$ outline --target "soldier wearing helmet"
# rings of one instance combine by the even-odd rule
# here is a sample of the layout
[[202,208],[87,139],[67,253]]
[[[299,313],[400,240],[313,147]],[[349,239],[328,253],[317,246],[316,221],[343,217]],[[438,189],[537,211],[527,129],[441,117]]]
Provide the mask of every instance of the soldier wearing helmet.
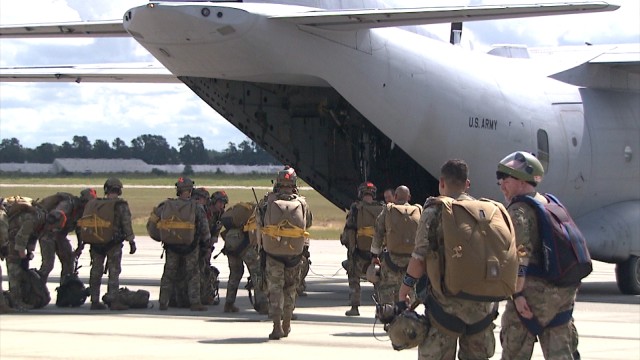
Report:
[[[401,185],[396,188],[394,202],[385,205],[376,220],[370,250],[372,255],[371,263],[381,266],[381,276],[376,288],[379,303],[393,303],[398,295],[398,291],[411,256],[415,234],[422,209],[420,204],[410,204],[411,196],[408,186]],[[412,291],[411,296],[415,295]]]
[[[543,166],[535,156],[525,151],[517,151],[508,155],[498,163],[496,174],[501,191],[509,204],[507,208],[514,226],[520,258],[520,265],[515,293],[512,301],[508,301],[503,315],[500,335],[503,349],[502,359],[530,358],[535,342],[539,342],[544,354],[553,354],[553,358],[580,358],[577,350],[578,334],[572,319],[551,328],[543,328],[536,338],[526,326],[528,322],[520,320],[545,319],[550,320],[562,313],[573,309],[579,284],[566,287],[558,287],[542,278],[527,275],[527,270],[531,265],[543,263],[543,248],[539,228],[539,220],[533,207],[524,201],[523,196],[529,197],[542,204],[548,204],[546,197],[536,191],[544,176]],[[555,296],[549,297],[552,292]]]
[[[9,251],[9,239],[8,228],[9,226],[8,219],[3,202],[4,202],[4,198],[0,198],[0,260],[4,260],[7,256]],[[0,296],[0,314],[8,313],[13,311],[13,309],[6,301],[4,296]],[[2,268],[0,265],[0,293],[3,293],[2,286]]]
[[261,256],[265,256],[264,272],[266,279],[267,292],[269,296],[269,313],[273,323],[273,330],[269,335],[269,339],[277,340],[283,337],[287,337],[291,329],[291,322],[297,294],[297,289],[301,281],[301,267],[303,263],[303,254],[308,242],[309,235],[306,230],[312,225],[312,216],[304,197],[300,196],[297,191],[297,176],[293,168],[287,166],[282,170],[278,172],[273,191],[266,195],[264,199],[258,204],[258,242],[263,251]]
[[[349,289],[349,295],[351,308],[344,314],[347,316],[360,316],[358,307],[361,305],[361,289],[360,280],[365,277],[365,273],[367,273],[367,267],[371,262],[371,254],[370,250],[373,237],[375,221],[382,210],[383,204],[375,200],[377,196],[377,188],[372,182],[366,181],[359,185],[357,189],[358,200],[352,203],[348,212],[345,225],[340,239],[343,246],[347,247],[347,257],[346,268],[348,277]],[[373,279],[367,276],[367,280]]]
[[[440,359],[455,358],[458,348],[458,359],[489,359],[494,355],[495,349],[494,325],[492,321],[496,315],[497,303],[471,300],[449,296],[439,287],[428,286],[427,295],[432,326],[428,331],[424,340],[418,346],[419,358]],[[402,280],[397,300],[402,301],[396,306],[405,308],[414,301],[410,294],[416,287],[417,282],[426,272],[427,260],[434,259],[433,254],[438,245],[444,243],[444,237],[442,221],[443,205],[436,197],[430,197],[425,204],[416,234],[413,251],[405,275]],[[444,163],[440,170],[439,187],[440,195],[461,201],[474,200],[467,192],[470,185],[468,177],[468,165],[461,159],[452,159]],[[454,328],[456,323],[466,328],[463,332]]]
[[61,283],[65,281],[66,277],[75,271],[75,261],[81,252],[81,245],[79,236],[78,238],[78,245],[75,252],[67,236],[69,232],[75,230],[78,235],[77,222],[83,214],[84,208],[88,201],[96,197],[96,190],[91,188],[87,188],[80,191],[80,196],[76,196],[65,192],[60,192],[42,199],[38,204],[48,212],[46,220],[49,225],[47,231],[39,238],[39,243],[42,261],[40,268],[38,272],[42,280],[46,282],[47,278],[53,269],[56,255],[62,264],[62,268],[60,278]]
[[193,311],[207,311],[207,307],[201,303],[200,262],[200,253],[209,251],[211,244],[211,235],[206,213],[204,208],[190,198],[195,184],[193,180],[181,176],[175,184],[176,188],[177,199],[167,199],[154,208],[148,222],[147,227],[156,240],[161,241],[166,252],[164,271],[161,280],[159,302],[159,309],[163,311],[168,309],[170,300],[173,296],[181,262],[184,263],[190,308]]
[[[134,254],[136,250],[135,238],[132,227],[131,213],[128,203],[119,196],[122,195],[123,183],[117,178],[113,177],[106,180],[103,186],[104,198],[94,198],[88,201],[84,209],[83,215],[78,224],[78,240],[79,244],[75,255],[80,256],[85,242],[90,244],[91,266],[89,284],[91,305],[90,310],[106,310],[106,305],[100,302],[100,289],[105,268],[105,262],[108,269],[108,279],[107,292],[103,298],[109,305],[111,310],[125,310],[129,307],[118,298],[119,278],[121,271],[123,241],[129,242],[129,254]],[[96,228],[98,224],[95,219],[101,219],[110,225],[102,231],[111,235],[107,239],[96,235]],[[91,189],[86,193],[92,193],[95,197],[95,190]]]

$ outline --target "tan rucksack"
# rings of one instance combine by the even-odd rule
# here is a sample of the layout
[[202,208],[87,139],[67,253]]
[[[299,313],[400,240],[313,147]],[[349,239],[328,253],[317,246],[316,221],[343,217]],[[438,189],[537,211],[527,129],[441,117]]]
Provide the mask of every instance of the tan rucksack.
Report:
[[105,244],[111,241],[116,230],[116,224],[114,224],[115,216],[115,207],[118,202],[124,200],[116,199],[94,199],[87,202],[84,209],[82,217],[78,220],[77,225],[83,242],[89,244]]
[[379,203],[373,203],[369,204],[360,201],[357,205],[358,212],[356,221],[357,225],[356,245],[359,250],[370,251],[373,237],[375,232],[374,228],[377,217],[381,213],[383,206]]
[[307,205],[304,197],[296,197],[291,200],[279,200],[281,199],[270,200],[267,204],[264,220],[264,224],[261,228],[261,244],[267,254],[276,255],[297,255],[302,254],[305,240],[310,235],[306,231],[306,223]]
[[246,202],[239,202],[228,209],[223,213],[220,220],[223,224],[227,230],[234,228],[242,228],[247,222],[254,212],[255,206],[254,204]]
[[395,254],[411,254],[415,245],[415,235],[422,211],[422,207],[416,204],[410,205],[386,204],[388,211],[385,220],[385,226],[386,232],[385,237],[386,247],[389,252]]
[[[151,237],[166,244],[175,245],[189,245],[194,241],[195,233],[195,223],[197,204],[193,201],[187,201],[176,199],[167,199],[151,212],[147,225],[147,229]],[[156,216],[156,211],[160,211],[160,216]]]
[[34,202],[32,198],[16,195],[5,198],[3,203],[5,207],[6,211],[6,215],[8,219],[10,219],[21,213],[26,212],[34,212],[33,204]]
[[469,200],[455,200],[449,197],[440,196],[436,201],[442,205],[442,215],[443,243],[437,245],[437,250],[429,252],[426,263],[427,274],[433,289],[445,295],[480,301],[497,301],[508,298],[515,292],[518,266],[517,250],[513,225],[505,207],[500,203],[489,199]]

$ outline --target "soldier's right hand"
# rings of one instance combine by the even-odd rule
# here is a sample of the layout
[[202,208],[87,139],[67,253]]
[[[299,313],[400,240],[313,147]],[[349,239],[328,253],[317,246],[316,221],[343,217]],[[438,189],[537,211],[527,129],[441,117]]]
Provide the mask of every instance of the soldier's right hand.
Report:
[[74,254],[76,258],[79,258],[81,255],[84,248],[84,244],[80,244],[74,251]]
[[381,265],[380,260],[378,256],[373,256],[371,260],[371,262],[372,264]]
[[27,257],[27,250],[25,249],[23,249],[18,251],[18,254],[21,259],[23,259]]

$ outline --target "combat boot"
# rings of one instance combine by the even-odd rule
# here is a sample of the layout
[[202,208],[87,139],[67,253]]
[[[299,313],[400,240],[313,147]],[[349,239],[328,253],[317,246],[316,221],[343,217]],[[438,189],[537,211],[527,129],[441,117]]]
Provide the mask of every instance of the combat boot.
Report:
[[164,303],[160,303],[159,306],[159,310],[164,311],[168,310],[168,304]]
[[90,310],[106,310],[107,306],[102,303],[98,301],[94,302],[92,302],[91,305]]
[[119,311],[124,310],[128,310],[129,308],[130,307],[120,302],[112,302],[110,305],[110,309],[113,310]]
[[195,304],[193,304],[190,306],[190,310],[193,311],[204,311],[208,310],[208,307],[199,303]]
[[283,336],[283,337],[287,337],[291,330],[291,314],[283,316],[282,324]]
[[269,334],[269,339],[272,340],[278,340],[284,336],[284,332],[282,328],[281,319],[281,315],[279,314],[275,314],[272,316],[273,324],[273,329],[272,333]]
[[347,316],[360,316],[359,309],[358,311],[358,306],[352,306],[350,310],[346,311],[345,314]]
[[232,313],[239,312],[239,308],[234,305],[234,303],[228,302],[226,302],[224,306],[224,312],[227,313]]

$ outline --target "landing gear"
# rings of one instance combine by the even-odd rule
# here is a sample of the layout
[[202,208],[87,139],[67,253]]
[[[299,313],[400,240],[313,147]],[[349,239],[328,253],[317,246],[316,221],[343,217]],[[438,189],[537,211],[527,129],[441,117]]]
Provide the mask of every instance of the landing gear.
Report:
[[618,288],[623,294],[640,295],[640,257],[636,256],[631,256],[626,261],[616,264],[616,269],[615,269]]

